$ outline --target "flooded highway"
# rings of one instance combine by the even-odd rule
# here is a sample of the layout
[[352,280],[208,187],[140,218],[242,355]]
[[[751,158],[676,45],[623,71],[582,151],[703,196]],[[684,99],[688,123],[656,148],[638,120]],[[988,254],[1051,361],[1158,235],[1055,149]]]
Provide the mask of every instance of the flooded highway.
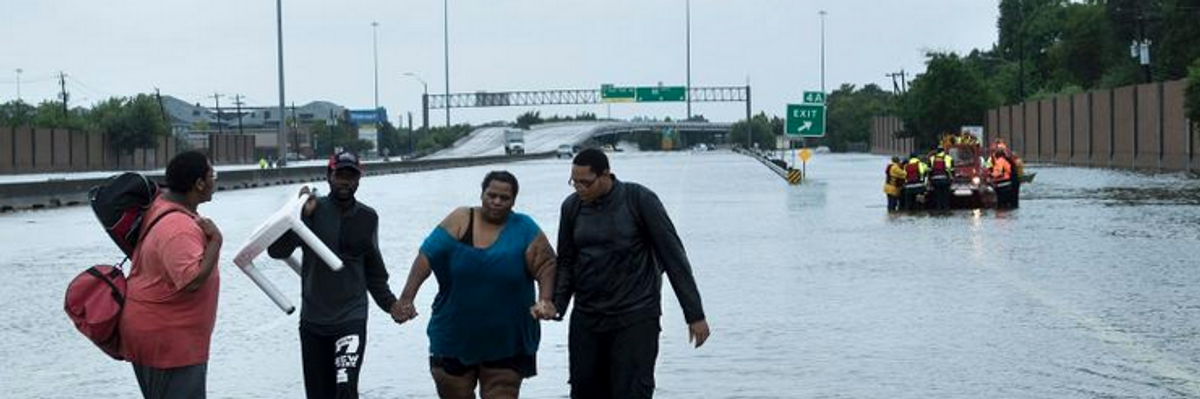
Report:
[[[809,182],[791,187],[752,158],[727,152],[615,153],[612,170],[621,179],[643,183],[658,193],[676,224],[692,262],[713,335],[702,349],[690,348],[681,310],[666,286],[657,374],[659,398],[1200,398],[1200,181],[1177,175],[1145,175],[1118,171],[1032,165],[1037,180],[1024,186],[1020,210],[887,214],[882,188],[885,157],[817,154],[808,164]],[[69,279],[89,265],[121,260],[87,206],[0,214],[0,273],[6,276],[0,304],[0,398],[136,397],[138,390],[130,365],[108,359],[74,330],[62,310],[62,296]],[[294,398],[303,396],[297,317],[282,314],[232,263],[233,254],[259,222],[295,193],[297,185],[222,192],[199,209],[222,228],[221,296],[208,376],[209,398]],[[358,197],[381,214],[380,243],[397,292],[423,238],[454,206],[479,204],[479,181],[489,169],[510,169],[521,181],[517,210],[531,215],[551,237],[556,237],[560,201],[570,192],[568,160],[542,161],[365,178]],[[428,398],[436,395],[428,370],[426,327],[436,284],[430,281],[418,295],[419,318],[400,327],[373,306],[360,388],[365,398]],[[524,382],[523,398],[567,398],[567,323],[543,322],[538,376]],[[260,260],[261,269],[293,300],[299,299],[299,278],[282,263]]]

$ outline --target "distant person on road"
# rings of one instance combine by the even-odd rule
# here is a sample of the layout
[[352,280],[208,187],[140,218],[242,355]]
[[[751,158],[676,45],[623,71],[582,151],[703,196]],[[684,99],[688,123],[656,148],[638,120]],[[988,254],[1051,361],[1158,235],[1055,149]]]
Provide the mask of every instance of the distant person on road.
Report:
[[997,208],[1002,209],[1009,209],[1015,207],[1014,200],[1014,184],[1015,176],[1011,164],[1003,151],[996,151],[993,157],[991,172],[991,179],[996,196]]
[[132,256],[132,267],[127,283],[128,290],[119,325],[122,357],[131,361],[143,398],[206,398],[206,380],[211,338],[215,323],[219,291],[218,259],[223,240],[222,234],[212,220],[198,214],[198,205],[212,200],[216,187],[216,175],[206,156],[199,152],[189,151],[178,154],[170,160],[166,170],[167,191],[154,200],[144,215],[142,228],[145,234]]
[[[430,369],[440,398],[474,398],[477,385],[483,398],[496,399],[517,398],[523,378],[536,376],[536,355],[540,339],[539,320],[553,319],[557,313],[552,301],[556,267],[554,252],[546,236],[529,216],[512,211],[519,189],[518,181],[510,172],[494,171],[486,175],[482,183],[481,206],[455,208],[426,238],[414,262],[401,295],[396,322],[403,323],[417,316],[413,301],[420,287],[431,273],[435,275],[439,286],[427,332],[430,342]],[[535,301],[534,282],[538,283]]]
[[[357,200],[355,196],[363,171],[359,158],[351,152],[340,152],[330,159],[326,173],[330,194],[324,197],[310,199],[302,211],[303,223],[343,261],[343,269],[334,271],[293,232],[289,232],[270,245],[268,252],[272,258],[281,259],[289,257],[298,247],[302,248],[302,303],[299,329],[306,394],[309,399],[326,398],[357,398],[359,377],[366,345],[366,327],[368,316],[368,291],[378,307],[395,315],[398,309],[395,297],[388,287],[388,275],[378,244],[378,216],[375,210]],[[307,186],[300,193],[307,193]]]
[[903,203],[906,210],[917,210],[923,208],[923,204],[918,202],[918,197],[925,193],[925,175],[928,169],[927,165],[923,163],[916,152],[910,154],[908,162],[904,165],[905,177],[905,182],[903,190]]
[[598,149],[586,149],[574,157],[569,183],[576,191],[565,199],[562,206],[558,242],[558,268],[555,304],[561,318],[574,296],[575,306],[570,318],[569,350],[571,397],[575,399],[587,398],[622,399],[652,398],[654,389],[654,373],[660,333],[662,272],[666,271],[688,324],[690,341],[700,348],[710,335],[697,286],[684,248],[672,222],[656,194],[640,184],[619,181],[610,170],[608,157]]
[[901,209],[901,201],[903,188],[905,180],[905,171],[898,156],[891,157],[891,163],[886,166],[885,171],[885,180],[884,191],[887,198],[887,208],[890,213]]

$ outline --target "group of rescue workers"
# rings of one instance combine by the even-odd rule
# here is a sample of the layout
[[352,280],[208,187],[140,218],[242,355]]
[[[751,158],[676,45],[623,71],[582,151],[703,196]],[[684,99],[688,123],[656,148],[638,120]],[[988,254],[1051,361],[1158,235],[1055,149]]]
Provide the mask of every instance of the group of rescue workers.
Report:
[[[899,156],[893,156],[885,169],[885,180],[884,191],[887,197],[887,206],[889,211],[930,209],[935,210],[950,210],[952,184],[955,177],[954,158],[945,150],[949,143],[961,144],[959,136],[950,135],[942,140],[943,145],[934,148],[923,158],[916,152],[912,152],[904,162]],[[997,139],[988,150],[989,157],[982,159],[987,182],[995,193],[996,199],[996,207],[1000,209],[1011,209],[1019,207],[1019,189],[1023,166],[1020,160],[1005,144],[1002,140]]]

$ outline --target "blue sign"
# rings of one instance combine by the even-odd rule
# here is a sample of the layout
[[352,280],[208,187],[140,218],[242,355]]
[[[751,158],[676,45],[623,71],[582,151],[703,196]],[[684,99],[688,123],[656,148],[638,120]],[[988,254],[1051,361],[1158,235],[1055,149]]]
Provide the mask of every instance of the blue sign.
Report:
[[357,124],[372,124],[377,123],[381,124],[387,121],[387,114],[386,109],[381,107],[377,110],[348,110],[350,122]]

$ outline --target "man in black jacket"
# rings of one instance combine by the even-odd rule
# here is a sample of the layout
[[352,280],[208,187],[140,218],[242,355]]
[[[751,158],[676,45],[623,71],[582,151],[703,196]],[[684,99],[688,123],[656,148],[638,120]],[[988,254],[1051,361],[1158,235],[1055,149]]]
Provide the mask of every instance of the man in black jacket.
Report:
[[607,156],[596,148],[579,152],[574,159],[569,183],[576,191],[563,202],[558,241],[558,269],[555,304],[562,317],[572,297],[576,299],[569,326],[571,398],[652,398],[654,389],[654,373],[660,331],[662,271],[666,271],[689,326],[689,339],[699,348],[710,334],[699,294],[685,251],[672,223],[656,194],[641,185],[619,181],[610,171]]
[[[268,248],[269,256],[278,259],[288,258],[297,247],[303,247],[302,272],[302,305],[300,319],[300,332],[305,389],[308,398],[358,398],[357,383],[366,344],[366,326],[368,311],[367,291],[380,308],[391,313],[397,312],[396,298],[388,286],[388,274],[378,246],[378,216],[373,209],[354,199],[362,173],[361,163],[353,153],[343,152],[331,158],[327,172],[330,196],[310,199],[303,212],[303,221],[344,263],[340,271],[333,270],[292,232],[287,233]],[[300,192],[307,194],[307,187]]]

